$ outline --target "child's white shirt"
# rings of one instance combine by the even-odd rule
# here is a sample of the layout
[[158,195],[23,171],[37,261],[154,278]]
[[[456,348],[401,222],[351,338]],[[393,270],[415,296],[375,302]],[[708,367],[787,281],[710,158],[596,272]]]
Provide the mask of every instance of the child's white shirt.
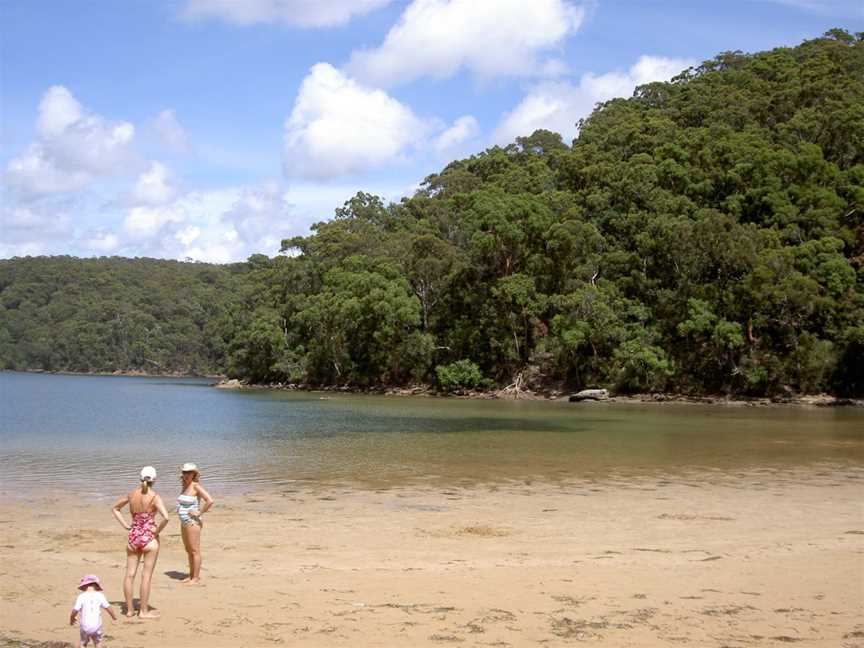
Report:
[[73,609],[80,613],[80,628],[87,633],[92,633],[98,631],[102,625],[102,620],[101,609],[110,607],[109,603],[104,595],[101,591],[89,590],[78,595]]

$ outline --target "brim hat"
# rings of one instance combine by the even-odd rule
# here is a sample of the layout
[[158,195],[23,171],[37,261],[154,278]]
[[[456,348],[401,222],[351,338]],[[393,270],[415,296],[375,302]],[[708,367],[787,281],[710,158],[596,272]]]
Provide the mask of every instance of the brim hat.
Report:
[[186,462],[181,467],[181,472],[193,472],[198,473],[200,472],[196,464],[191,462]]
[[102,590],[99,577],[95,575],[84,575],[80,580],[79,584],[78,589],[83,590],[88,586],[92,584],[96,586],[99,591],[103,591]]

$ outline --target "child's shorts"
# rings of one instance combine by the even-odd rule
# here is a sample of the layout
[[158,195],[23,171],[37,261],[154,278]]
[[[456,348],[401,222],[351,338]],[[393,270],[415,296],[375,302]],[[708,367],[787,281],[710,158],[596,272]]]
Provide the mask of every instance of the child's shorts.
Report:
[[103,636],[102,629],[100,628],[96,630],[91,632],[84,629],[80,627],[80,640],[82,645],[85,646],[89,645],[91,638],[94,644],[94,645],[102,642]]

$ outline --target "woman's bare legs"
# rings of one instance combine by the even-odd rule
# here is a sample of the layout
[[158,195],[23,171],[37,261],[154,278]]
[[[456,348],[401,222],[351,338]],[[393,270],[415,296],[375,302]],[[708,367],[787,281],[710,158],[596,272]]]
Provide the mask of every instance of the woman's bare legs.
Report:
[[128,618],[134,616],[135,612],[133,598],[133,586],[139,563],[139,554],[128,546],[126,547],[127,559],[127,563],[123,586],[124,596],[126,603],[126,610],[125,614]]
[[158,540],[153,539],[143,550],[143,568],[140,589],[139,618],[157,618],[159,615],[151,611],[149,605],[149,601],[152,577],[158,556],[159,550],[159,545]]
[[188,564],[188,570],[187,577],[181,580],[182,583],[187,583],[191,580],[193,571],[193,561],[188,532],[188,525],[181,522],[181,535],[184,547],[187,554]]
[[200,549],[201,527],[199,524],[183,524],[181,531],[189,562],[189,577],[183,582],[196,583],[200,582],[200,575],[202,558]]

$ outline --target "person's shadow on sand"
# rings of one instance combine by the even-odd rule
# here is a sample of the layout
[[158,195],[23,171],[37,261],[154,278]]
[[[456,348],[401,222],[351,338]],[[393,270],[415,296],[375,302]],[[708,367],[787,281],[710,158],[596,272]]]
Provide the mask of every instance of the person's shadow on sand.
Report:
[[175,580],[183,580],[187,578],[188,574],[184,572],[180,572],[175,570],[171,570],[169,571],[165,571],[163,574]]

